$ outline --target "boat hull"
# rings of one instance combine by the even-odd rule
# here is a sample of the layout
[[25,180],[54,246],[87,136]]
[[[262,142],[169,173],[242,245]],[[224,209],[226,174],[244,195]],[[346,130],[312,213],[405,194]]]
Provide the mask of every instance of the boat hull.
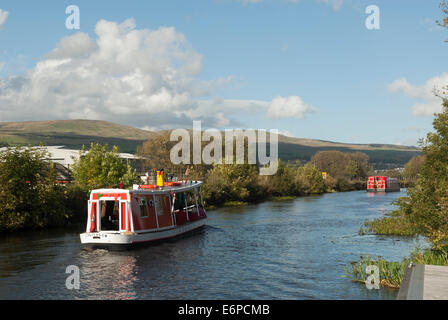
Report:
[[164,230],[153,231],[133,233],[129,232],[125,233],[113,232],[100,232],[84,233],[80,234],[82,246],[87,249],[127,250],[138,247],[157,244],[163,242],[180,238],[197,232],[203,229],[206,224],[207,220],[206,218],[196,221],[192,222],[176,227]]
[[399,192],[402,190],[399,188],[392,188],[384,189],[380,189],[376,188],[378,189],[367,189],[367,192],[377,192],[381,193],[388,192]]

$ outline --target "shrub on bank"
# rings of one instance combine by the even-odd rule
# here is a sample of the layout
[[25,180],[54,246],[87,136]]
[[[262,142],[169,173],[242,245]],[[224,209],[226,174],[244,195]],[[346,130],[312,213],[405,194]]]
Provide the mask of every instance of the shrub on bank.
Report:
[[215,164],[212,169],[208,172],[203,189],[204,200],[205,200],[207,204],[218,205],[223,203],[232,201],[251,202],[258,200],[264,196],[264,191],[260,186],[258,182],[258,170],[256,165],[244,164],[239,165],[231,164]]
[[64,194],[64,199],[65,207],[67,211],[67,218],[66,223],[71,224],[80,224],[85,225],[87,221],[87,202],[89,198],[89,193],[83,188],[76,184],[70,184],[65,187]]
[[359,261],[352,262],[350,266],[344,268],[346,273],[346,277],[355,282],[364,283],[369,275],[366,272],[366,267],[372,265],[379,267],[380,279],[380,286],[398,289],[401,284],[405,269],[410,263],[447,266],[448,264],[448,254],[446,250],[423,250],[416,248],[411,252],[409,257],[404,258],[401,262],[389,262],[380,257],[377,259],[373,259],[368,256],[365,257],[361,256]]
[[64,203],[64,187],[55,183],[56,177],[56,171],[54,165],[50,162],[46,160],[49,156],[46,151],[38,148],[24,147],[9,147],[0,153],[0,232],[20,230],[21,229],[33,229],[64,224],[67,214]]
[[119,155],[119,149],[117,146],[113,146],[111,150],[108,150],[108,146],[95,143],[92,143],[88,152],[84,146],[80,151],[78,160],[75,161],[72,168],[74,177],[77,185],[86,190],[90,190],[95,189],[113,186],[117,186],[121,183],[123,183],[124,187],[129,187],[140,180],[136,173],[135,169],[132,169],[130,165],[125,165]]
[[359,234],[366,234],[371,233],[379,235],[390,235],[409,236],[413,236],[418,235],[418,231],[416,230],[414,225],[404,216],[391,216],[387,217],[378,218],[373,220],[367,220],[364,222],[364,226],[360,228]]
[[264,176],[260,176],[256,165],[252,165],[246,164],[242,165],[234,164],[214,165],[206,176],[204,186],[204,199],[208,205],[218,205],[231,202],[255,202],[274,197],[295,196],[324,193],[327,187],[321,173],[314,165],[308,164],[302,166],[298,163],[292,166],[279,161],[278,170],[274,175]]

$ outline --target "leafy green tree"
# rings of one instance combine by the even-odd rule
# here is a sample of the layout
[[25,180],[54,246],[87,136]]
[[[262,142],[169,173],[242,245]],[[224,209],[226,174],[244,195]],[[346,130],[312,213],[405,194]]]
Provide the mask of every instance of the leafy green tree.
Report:
[[74,178],[78,185],[87,190],[111,187],[111,186],[116,187],[121,183],[123,183],[123,187],[130,187],[134,183],[140,182],[140,179],[137,175],[135,170],[129,165],[124,164],[122,160],[119,156],[119,149],[116,145],[109,152],[107,145],[92,143],[88,152],[85,147],[80,150],[79,159],[74,162],[72,169]]
[[440,2],[439,7],[443,13],[444,15],[443,19],[442,21],[436,20],[436,23],[440,26],[444,28],[447,28],[448,26],[448,1],[446,0],[444,0]]
[[365,179],[372,169],[371,165],[369,163],[369,157],[365,154],[360,152],[346,153],[339,151],[319,151],[312,157],[311,162],[313,164],[320,170],[327,173],[336,179],[345,179],[349,180],[356,179]]
[[417,179],[425,159],[423,155],[419,155],[410,159],[406,165],[405,165],[403,173],[403,177],[408,180],[415,180]]
[[399,180],[401,180],[403,176],[400,172],[400,171],[393,169],[388,169],[388,170],[384,172],[384,175],[391,178],[395,178]]
[[323,179],[321,171],[317,167],[310,163],[309,163],[297,169],[297,183],[301,186],[303,193],[308,194],[320,194],[324,192],[326,188],[324,179]]
[[400,204],[400,210],[417,228],[419,232],[427,236],[428,240],[432,243],[434,248],[442,248],[447,246],[448,242],[448,99],[443,99],[443,111],[435,116],[433,123],[435,132],[429,132],[422,144],[425,157],[415,187],[408,190],[409,198]]
[[262,197],[263,191],[258,181],[258,169],[256,165],[246,164],[215,164],[209,172],[204,185],[204,196],[210,204],[220,204],[229,201],[239,201],[246,202],[258,200]]
[[62,224],[67,217],[66,210],[64,204],[65,199],[63,187],[55,183],[56,177],[56,171],[53,164],[47,160],[50,156],[46,151],[40,148],[24,147],[9,147],[4,151],[0,152],[0,231],[12,231],[22,229],[31,229]]
[[270,176],[266,176],[260,177],[261,182],[263,186],[266,190],[269,195],[274,196],[284,196],[299,195],[300,192],[295,175],[296,175],[296,170],[300,165],[291,166],[285,163],[279,159],[277,171],[274,175]]

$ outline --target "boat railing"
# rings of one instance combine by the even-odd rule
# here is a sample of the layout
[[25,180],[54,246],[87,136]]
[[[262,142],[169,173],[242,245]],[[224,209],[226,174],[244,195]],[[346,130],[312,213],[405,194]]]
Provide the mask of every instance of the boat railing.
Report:
[[[189,177],[188,172],[183,169],[175,168],[164,168],[163,171],[164,173],[164,181],[167,182],[174,182],[183,181],[191,179],[191,177]],[[139,176],[143,179],[145,183],[150,184],[156,184],[157,180],[157,171],[159,171],[163,169],[157,170],[159,169],[153,169],[143,172],[139,173]]]

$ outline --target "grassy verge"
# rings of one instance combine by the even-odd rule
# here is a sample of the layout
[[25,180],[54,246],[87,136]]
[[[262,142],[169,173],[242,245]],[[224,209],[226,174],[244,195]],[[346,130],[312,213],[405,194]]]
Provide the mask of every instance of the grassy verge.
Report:
[[231,207],[240,206],[244,206],[248,205],[248,202],[238,201],[228,201],[222,204],[223,207]]
[[361,235],[368,234],[387,235],[410,236],[414,236],[419,235],[414,225],[404,216],[389,216],[370,220],[366,220],[363,225],[360,229],[358,233]]
[[292,200],[297,198],[297,196],[275,196],[268,199],[270,201],[278,202]]
[[366,267],[373,264],[379,268],[380,276],[380,286],[397,289],[400,287],[406,266],[412,263],[417,264],[440,265],[444,266],[448,265],[448,254],[446,250],[422,250],[417,248],[411,252],[410,256],[405,258],[400,262],[389,262],[380,257],[377,259],[373,259],[368,256],[365,257],[361,256],[359,261],[352,262],[350,266],[344,268],[346,273],[345,277],[350,278],[353,282],[364,283],[369,275],[366,272]]

